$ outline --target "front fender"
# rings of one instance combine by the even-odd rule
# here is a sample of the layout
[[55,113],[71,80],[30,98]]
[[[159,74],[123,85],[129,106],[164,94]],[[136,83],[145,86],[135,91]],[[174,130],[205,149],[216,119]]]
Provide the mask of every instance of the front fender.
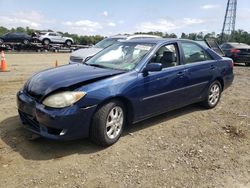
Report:
[[85,107],[94,105],[98,105],[102,103],[113,98],[117,98],[121,97],[133,103],[137,100],[137,96],[138,97],[136,88],[137,86],[137,72],[127,72],[129,73],[125,73],[108,78],[83,86],[77,89],[77,91],[83,91],[87,93],[85,97],[81,100],[78,103],[80,107]]

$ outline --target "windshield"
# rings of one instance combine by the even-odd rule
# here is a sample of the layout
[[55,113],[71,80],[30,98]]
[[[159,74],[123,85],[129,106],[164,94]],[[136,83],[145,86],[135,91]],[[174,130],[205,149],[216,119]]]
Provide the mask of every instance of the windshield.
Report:
[[107,38],[103,40],[94,45],[95,48],[102,48],[103,49],[114,44],[115,43],[119,40],[123,38]]
[[150,51],[153,46],[153,44],[137,43],[120,43],[113,45],[105,49],[87,61],[87,64],[100,67],[107,68],[123,70],[127,71],[131,70],[136,67],[140,60]]

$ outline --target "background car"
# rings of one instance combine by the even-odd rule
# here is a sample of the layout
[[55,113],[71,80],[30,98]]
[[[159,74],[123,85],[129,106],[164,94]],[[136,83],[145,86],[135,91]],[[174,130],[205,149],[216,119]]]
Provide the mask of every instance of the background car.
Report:
[[108,146],[116,142],[121,135],[124,127],[127,123],[135,123],[159,114],[194,103],[200,102],[207,108],[214,108],[219,102],[222,91],[231,85],[234,79],[233,70],[233,63],[231,59],[222,57],[212,50],[189,40],[171,39],[144,39],[142,40],[133,40],[120,42],[107,47],[84,63],[72,64],[46,70],[36,74],[28,80],[21,91],[17,93],[17,103],[19,115],[26,128],[35,133],[48,138],[59,140],[66,140],[89,137],[96,143],[103,146]]
[[102,50],[103,49],[114,44],[115,43],[120,40],[129,40],[138,39],[157,38],[161,38],[161,37],[153,35],[144,35],[139,34],[135,35],[119,35],[106,38],[99,42],[97,44],[90,48],[82,49],[77,50],[71,53],[70,58],[69,64],[78,63],[80,63],[84,61],[87,57],[91,57]]
[[0,37],[0,44],[7,43],[17,43],[30,44],[28,43],[32,42],[32,38],[31,36],[26,34],[27,33],[15,32],[10,32]]
[[43,44],[48,45],[51,43],[66,44],[67,46],[71,46],[74,42],[72,38],[68,37],[64,37],[60,34],[56,32],[40,32],[39,34],[39,38],[38,38]]
[[222,49],[226,57],[232,58],[235,63],[243,63],[247,66],[250,66],[250,46],[246,44],[242,43],[225,43],[221,45],[221,49]]

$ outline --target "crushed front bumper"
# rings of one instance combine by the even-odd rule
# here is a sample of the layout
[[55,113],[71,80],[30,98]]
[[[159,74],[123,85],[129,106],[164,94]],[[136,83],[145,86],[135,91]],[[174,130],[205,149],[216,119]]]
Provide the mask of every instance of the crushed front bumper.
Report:
[[17,93],[17,104],[19,115],[24,127],[29,130],[44,137],[51,139],[60,140],[70,140],[87,137],[89,136],[89,129],[91,122],[91,118],[95,110],[96,106],[93,106],[84,108],[80,108],[76,105],[72,105],[72,106],[60,109],[50,108],[46,107],[38,102],[33,98],[24,92],[22,91]]

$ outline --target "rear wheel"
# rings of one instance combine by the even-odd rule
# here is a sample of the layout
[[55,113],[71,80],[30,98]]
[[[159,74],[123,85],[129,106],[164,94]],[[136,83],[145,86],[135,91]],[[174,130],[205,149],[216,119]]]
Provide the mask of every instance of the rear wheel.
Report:
[[216,81],[212,83],[209,88],[208,91],[206,100],[203,101],[203,104],[205,107],[210,109],[215,107],[218,103],[220,99],[221,95],[222,89],[221,85],[219,81]]
[[29,40],[25,39],[23,40],[23,44],[28,45],[30,43]]
[[0,45],[4,43],[3,39],[0,39]]
[[71,46],[72,45],[72,41],[68,40],[64,43],[68,46]]
[[93,118],[90,134],[92,141],[102,146],[109,146],[115,143],[120,137],[122,133],[125,122],[125,117],[126,119],[124,105],[119,101],[114,100],[104,105],[98,109]]

